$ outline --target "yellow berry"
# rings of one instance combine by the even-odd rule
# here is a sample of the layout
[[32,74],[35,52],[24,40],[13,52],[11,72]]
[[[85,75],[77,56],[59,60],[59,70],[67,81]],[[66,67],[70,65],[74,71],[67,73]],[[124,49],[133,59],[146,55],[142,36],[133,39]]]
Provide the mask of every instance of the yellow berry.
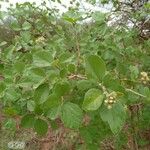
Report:
[[110,96],[109,99],[112,100],[115,98],[112,96]]
[[108,100],[103,101],[106,103],[108,103]]
[[141,76],[146,77],[147,75],[147,73],[145,72],[141,72]]
[[141,77],[141,80],[144,81],[146,79],[143,77]]
[[113,100],[109,100],[109,102],[111,105],[114,101]]
[[112,108],[112,105],[108,105],[107,108],[110,109]]
[[146,80],[146,81],[150,81],[149,77],[147,75]]
[[145,81],[143,81],[143,84],[147,84],[147,82]]

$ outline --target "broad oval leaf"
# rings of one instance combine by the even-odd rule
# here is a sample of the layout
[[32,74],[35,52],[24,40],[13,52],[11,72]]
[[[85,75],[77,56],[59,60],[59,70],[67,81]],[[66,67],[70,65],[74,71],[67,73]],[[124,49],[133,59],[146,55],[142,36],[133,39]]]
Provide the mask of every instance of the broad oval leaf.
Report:
[[37,119],[35,122],[34,127],[35,132],[36,131],[38,135],[42,136],[46,134],[48,130],[48,125],[46,121],[42,119]]
[[83,113],[79,106],[76,104],[69,102],[65,103],[62,107],[61,112],[61,119],[66,127],[73,128],[79,128],[82,122],[83,117]]
[[44,110],[45,111],[46,111],[58,106],[58,104],[59,106],[61,101],[60,97],[59,97],[54,93],[53,93],[49,95],[47,99],[43,104],[42,107]]
[[83,107],[84,110],[91,111],[97,110],[101,105],[103,101],[104,96],[100,90],[96,89],[93,88],[93,89],[88,90],[85,95],[82,107]]
[[35,116],[32,114],[28,114],[24,116],[21,121],[21,126],[25,128],[32,128],[34,125],[35,120]]
[[37,51],[34,55],[33,53],[33,64],[37,67],[46,67],[51,66],[51,65],[53,58],[50,52],[42,51],[38,52]]
[[108,123],[112,132],[115,134],[117,134],[122,128],[125,122],[126,117],[126,113],[124,108],[122,104],[120,102],[116,102],[118,103],[116,104],[110,109],[108,109],[105,105],[100,111],[100,115],[103,121]]
[[93,15],[92,13],[92,18],[97,22],[104,23],[102,22],[106,22],[105,21],[106,14],[105,14],[100,11],[96,11]]
[[45,83],[45,84],[40,85],[35,91],[34,94],[34,99],[37,103],[41,104],[45,102],[47,99],[49,95],[49,85]]
[[51,120],[55,120],[60,114],[61,108],[59,105],[58,107],[54,107],[48,112],[47,117],[51,119]]
[[61,81],[61,82],[56,83],[53,90],[56,95],[61,96],[65,95],[68,91],[69,93],[70,87],[70,86],[69,82],[65,81]]
[[87,58],[86,65],[87,74],[93,77],[94,78],[99,79],[97,80],[102,80],[105,74],[106,70],[106,66],[104,62],[99,56],[95,55],[91,55]]
[[34,111],[35,107],[35,102],[31,100],[30,99],[27,103],[27,109],[30,111]]
[[21,26],[20,26],[18,21],[13,21],[11,24],[11,28],[15,31],[20,31],[21,30]]
[[25,21],[22,25],[22,29],[25,30],[29,30],[32,26],[29,22]]

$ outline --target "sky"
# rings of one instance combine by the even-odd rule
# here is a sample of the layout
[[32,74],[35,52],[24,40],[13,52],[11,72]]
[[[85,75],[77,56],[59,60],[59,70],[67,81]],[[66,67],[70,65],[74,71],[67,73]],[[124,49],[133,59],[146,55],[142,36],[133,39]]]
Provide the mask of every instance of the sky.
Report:
[[[107,5],[106,7],[102,6],[94,6],[90,4],[85,2],[85,0],[78,0],[84,8],[97,11],[108,12],[110,10],[111,6],[112,5]],[[35,2],[36,2],[37,5],[40,5],[41,4],[43,0],[9,0],[9,4],[8,2],[2,2],[0,1],[2,11],[3,10],[7,10],[7,7],[9,7],[10,3],[14,5],[17,3],[32,2],[30,3]],[[67,8],[66,8],[61,5],[60,4],[51,2],[51,6],[54,7],[55,7],[61,11],[59,12],[63,12],[67,11]],[[62,4],[67,6],[68,8],[70,5],[70,0],[61,0]],[[48,7],[50,3],[48,2],[52,0],[46,0],[47,4]],[[2,0],[4,1],[6,0]]]

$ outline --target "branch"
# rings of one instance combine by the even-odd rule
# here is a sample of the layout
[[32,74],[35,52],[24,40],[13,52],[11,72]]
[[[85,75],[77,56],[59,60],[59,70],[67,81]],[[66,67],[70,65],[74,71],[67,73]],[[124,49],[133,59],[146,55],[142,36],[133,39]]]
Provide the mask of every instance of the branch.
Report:
[[132,93],[141,97],[146,98],[146,96],[139,93],[131,89],[126,89],[126,91],[128,91]]
[[68,76],[68,79],[87,79],[87,77],[85,76],[80,75],[76,74],[70,74],[72,75]]

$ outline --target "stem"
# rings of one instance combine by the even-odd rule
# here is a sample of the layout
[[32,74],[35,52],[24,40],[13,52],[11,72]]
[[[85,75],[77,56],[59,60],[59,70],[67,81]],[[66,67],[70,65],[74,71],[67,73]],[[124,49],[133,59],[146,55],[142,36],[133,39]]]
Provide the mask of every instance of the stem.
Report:
[[133,93],[139,96],[146,98],[146,96],[139,93],[131,89],[127,89],[125,90]]
[[74,26],[75,32],[75,39],[77,52],[77,66],[81,65],[80,64],[80,48],[78,38],[79,38],[78,35],[76,28]]
[[86,81],[87,78],[88,77],[76,74],[71,74],[73,75],[68,76],[68,79],[85,79]]

